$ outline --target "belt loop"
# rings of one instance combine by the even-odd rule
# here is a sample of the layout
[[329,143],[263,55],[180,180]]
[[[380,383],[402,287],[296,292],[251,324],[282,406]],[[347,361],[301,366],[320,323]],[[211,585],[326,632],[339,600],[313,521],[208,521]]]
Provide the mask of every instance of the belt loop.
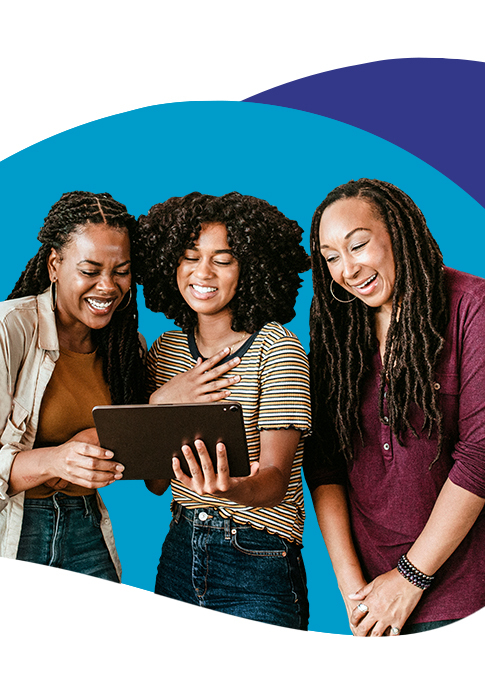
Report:
[[84,517],[88,517],[90,514],[90,507],[87,500],[87,497],[83,495],[82,497],[84,502],[85,510],[85,512]]
[[183,507],[182,505],[174,502],[173,511],[173,520],[177,525],[179,521],[182,513]]
[[231,538],[231,520],[229,519],[224,519],[224,539],[226,540],[230,540]]

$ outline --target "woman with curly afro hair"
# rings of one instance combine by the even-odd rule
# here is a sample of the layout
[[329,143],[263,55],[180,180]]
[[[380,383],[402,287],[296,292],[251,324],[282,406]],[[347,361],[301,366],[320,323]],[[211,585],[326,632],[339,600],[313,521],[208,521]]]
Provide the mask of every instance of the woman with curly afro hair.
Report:
[[[230,477],[224,444],[217,445],[217,474],[202,441],[195,442],[201,463],[200,467],[188,446],[181,448],[192,476],[182,473],[178,459],[173,460],[173,522],[163,547],[154,591],[182,601],[255,620],[305,630],[308,623],[308,601],[301,550],[304,515],[301,470],[303,439],[310,427],[308,363],[300,341],[282,325],[292,319],[300,280],[299,273],[307,270],[310,261],[300,243],[303,230],[266,201],[234,193],[219,197],[194,193],[156,205],[140,221],[139,265],[143,267],[141,276],[147,307],[174,319],[181,330],[165,333],[153,344],[148,357],[150,402],[210,402],[228,398],[242,404],[251,465],[249,477]],[[147,481],[149,489],[160,495],[167,487],[168,481]]]

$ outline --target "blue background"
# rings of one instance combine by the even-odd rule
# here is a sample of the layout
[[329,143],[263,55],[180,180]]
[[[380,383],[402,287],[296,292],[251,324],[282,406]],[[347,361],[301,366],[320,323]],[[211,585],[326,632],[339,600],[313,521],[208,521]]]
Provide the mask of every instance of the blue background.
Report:
[[[170,104],[146,108],[89,123],[39,143],[0,163],[3,269],[0,278],[0,298],[5,299],[29,258],[39,249],[35,238],[49,208],[64,192],[78,189],[96,192],[108,191],[135,215],[146,212],[155,203],[196,190],[217,195],[235,190],[268,200],[304,228],[306,250],[312,213],[326,194],[337,185],[362,176],[387,180],[404,189],[421,207],[449,265],[485,277],[483,261],[485,210],[471,197],[442,174],[403,149],[358,128],[316,115],[287,108],[253,103],[214,102]],[[168,495],[160,499],[150,494],[141,482],[124,481],[102,491],[111,516],[124,573],[123,583],[152,590],[160,548],[169,523]],[[311,607],[310,630],[349,634],[346,616],[307,492],[307,520],[304,539]],[[308,349],[308,313],[311,296],[311,278],[308,272],[297,303],[297,316],[290,326]],[[159,315],[146,311],[140,294],[140,328],[149,343],[172,325]]]

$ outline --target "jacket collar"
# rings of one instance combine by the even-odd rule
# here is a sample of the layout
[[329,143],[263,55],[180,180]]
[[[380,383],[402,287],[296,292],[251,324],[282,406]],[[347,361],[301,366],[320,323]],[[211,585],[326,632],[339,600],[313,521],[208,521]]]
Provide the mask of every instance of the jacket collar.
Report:
[[50,291],[49,288],[37,296],[37,308],[39,324],[38,344],[41,349],[52,352],[54,361],[58,359],[59,353],[59,344],[56,324],[55,315],[51,308],[51,302]]

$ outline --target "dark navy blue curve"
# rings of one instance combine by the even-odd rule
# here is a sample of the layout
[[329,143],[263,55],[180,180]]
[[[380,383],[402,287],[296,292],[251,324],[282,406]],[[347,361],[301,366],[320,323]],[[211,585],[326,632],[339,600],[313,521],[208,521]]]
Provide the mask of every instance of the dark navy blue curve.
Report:
[[464,60],[431,58],[407,58],[375,62],[338,69],[314,75],[281,85],[246,99],[246,101],[289,107],[325,116],[367,131],[403,148],[429,164],[452,180],[485,207],[485,63]]

